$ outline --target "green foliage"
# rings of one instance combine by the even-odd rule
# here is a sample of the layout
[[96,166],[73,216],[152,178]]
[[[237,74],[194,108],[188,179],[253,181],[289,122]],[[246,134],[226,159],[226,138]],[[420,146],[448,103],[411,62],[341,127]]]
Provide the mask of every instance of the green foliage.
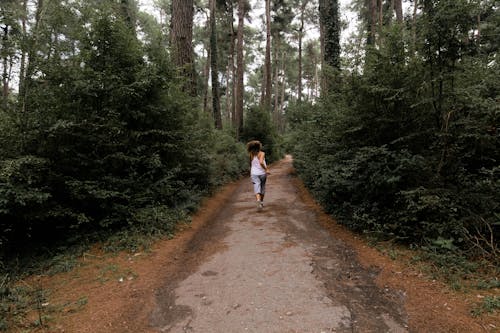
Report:
[[[41,271],[50,274],[72,269],[88,244],[100,240],[106,250],[115,251],[122,250],[135,251],[149,246],[153,240],[174,234],[178,223],[188,223],[190,213],[198,207],[200,199],[218,186],[238,176],[248,167],[244,144],[235,141],[233,133],[214,130],[206,115],[199,111],[199,101],[181,91],[181,85],[172,69],[162,28],[149,16],[139,12],[135,26],[135,9],[104,1],[43,2],[42,14],[37,26],[29,24],[27,43],[21,50],[17,44],[9,45],[9,51],[26,52],[30,57],[23,93],[0,105],[0,271],[14,279]],[[25,303],[34,302],[35,295],[15,291],[12,282],[0,281],[0,330],[12,329],[31,308]],[[18,22],[20,17],[5,12],[2,1],[0,14]],[[87,299],[82,299],[76,306],[83,306]],[[41,313],[39,321],[46,319]]]
[[0,284],[0,331],[4,331],[9,332],[11,329],[16,328],[23,331],[27,329],[41,326],[40,319],[30,323],[25,317],[27,312],[34,311],[38,314],[38,318],[44,319],[47,318],[42,312],[41,304],[45,302],[46,298],[46,291],[41,288],[27,285],[25,286],[12,286],[9,282],[10,278],[6,275],[1,277]]
[[497,278],[492,278],[488,280],[481,280],[477,282],[475,286],[477,289],[484,290],[499,288],[500,288],[500,280]]
[[[291,109],[287,115],[292,133],[288,135],[287,147],[292,149],[296,168],[306,184],[325,208],[343,223],[356,230],[425,247],[431,253],[438,248],[443,251],[460,251],[459,258],[482,257],[498,263],[498,242],[500,235],[498,220],[500,207],[497,197],[500,192],[498,164],[500,160],[498,125],[499,66],[490,56],[477,53],[479,45],[467,40],[468,33],[474,26],[474,4],[466,1],[426,1],[418,25],[417,54],[412,54],[407,32],[397,25],[386,29],[378,47],[367,50],[364,71],[345,76],[339,92],[324,97],[320,103],[297,110]],[[430,259],[439,261],[439,255]]]
[[211,162],[210,167],[211,179],[213,179],[213,186],[215,187],[223,184],[240,176],[248,167],[248,160],[245,146],[243,143],[235,141],[233,133],[226,130],[224,131],[213,131],[210,142],[214,142],[212,146],[208,148]]
[[241,139],[243,142],[247,142],[251,140],[259,140],[263,145],[263,149],[266,153],[266,159],[269,164],[277,160],[282,157],[281,148],[281,143],[279,142],[279,138],[273,125],[269,112],[264,109],[257,107],[253,107],[247,111],[243,131],[241,135]]
[[[148,244],[148,238],[172,234],[177,222],[187,220],[187,214],[197,208],[201,197],[217,186],[240,175],[247,166],[243,144],[236,142],[229,133],[215,131],[198,110],[198,101],[182,92],[174,75],[157,25],[148,17],[140,14],[138,23],[145,40],[139,41],[128,17],[124,17],[120,7],[101,1],[83,1],[70,4],[51,2],[44,7],[46,15],[39,25],[38,44],[32,44],[39,56],[32,62],[34,75],[27,77],[27,95],[17,103],[27,111],[15,114],[14,107],[0,111],[0,230],[0,259],[5,259],[5,270],[17,269],[13,257],[29,257],[35,253],[56,255],[72,244],[102,239],[110,249],[133,249]],[[53,34],[61,37],[54,41]]]
[[477,307],[472,310],[473,317],[474,316],[479,316],[483,314],[484,313],[493,313],[500,309],[500,296],[486,296],[481,304]]

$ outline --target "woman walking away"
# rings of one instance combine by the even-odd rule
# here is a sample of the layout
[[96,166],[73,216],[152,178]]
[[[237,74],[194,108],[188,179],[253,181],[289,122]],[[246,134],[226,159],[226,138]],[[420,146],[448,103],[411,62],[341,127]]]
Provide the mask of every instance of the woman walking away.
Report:
[[251,171],[250,173],[252,181],[257,202],[257,206],[259,210],[263,208],[263,201],[265,193],[265,188],[267,176],[270,173],[265,160],[265,154],[262,150],[262,143],[256,140],[254,140],[247,143],[247,150],[249,154],[251,166]]

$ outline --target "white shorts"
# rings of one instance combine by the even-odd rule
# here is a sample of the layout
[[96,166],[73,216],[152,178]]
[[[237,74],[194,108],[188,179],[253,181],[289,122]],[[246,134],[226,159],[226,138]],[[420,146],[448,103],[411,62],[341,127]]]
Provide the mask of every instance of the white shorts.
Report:
[[253,184],[255,194],[265,194],[265,186],[267,178],[267,175],[265,174],[263,175],[251,175],[251,180]]

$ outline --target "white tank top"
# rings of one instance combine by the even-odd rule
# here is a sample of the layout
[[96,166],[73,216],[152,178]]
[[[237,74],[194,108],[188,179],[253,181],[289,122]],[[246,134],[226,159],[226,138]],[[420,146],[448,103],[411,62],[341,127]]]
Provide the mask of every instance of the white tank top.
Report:
[[[266,173],[265,169],[263,168],[262,167],[257,156],[254,156],[251,163],[251,175],[265,175]],[[264,165],[267,166],[265,160],[264,161]]]

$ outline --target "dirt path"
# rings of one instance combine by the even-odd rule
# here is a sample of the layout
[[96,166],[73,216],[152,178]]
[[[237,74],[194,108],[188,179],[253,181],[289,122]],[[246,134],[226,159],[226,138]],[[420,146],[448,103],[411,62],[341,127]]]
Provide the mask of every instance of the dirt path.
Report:
[[[103,259],[93,254],[84,267],[43,282],[54,290],[50,301],[62,308],[62,315],[54,320],[49,332],[196,332],[211,333],[256,332],[260,333],[315,332],[485,332],[487,324],[473,321],[468,314],[467,301],[448,293],[442,284],[424,279],[408,268],[401,266],[368,247],[353,235],[336,225],[318,208],[293,174],[292,161],[288,158],[274,165],[268,183],[265,207],[259,213],[255,204],[249,180],[245,179],[228,186],[205,205],[194,219],[193,224],[173,239],[159,242],[149,254],[123,254],[117,257]],[[83,296],[86,306],[76,306]],[[108,267],[115,267],[112,273],[104,273]]]
[[221,210],[216,222],[226,231],[210,241],[224,243],[224,250],[218,252],[174,285],[166,285],[158,297],[158,307],[154,313],[152,324],[163,332],[351,332],[405,332],[406,321],[401,296],[392,292],[386,292],[377,288],[373,280],[375,273],[363,269],[356,262],[352,251],[340,241],[334,240],[315,220],[315,213],[307,209],[291,182],[289,172],[290,160],[273,167],[273,173],[269,178],[265,207],[262,211],[258,211],[248,184],[243,183],[230,201]]

